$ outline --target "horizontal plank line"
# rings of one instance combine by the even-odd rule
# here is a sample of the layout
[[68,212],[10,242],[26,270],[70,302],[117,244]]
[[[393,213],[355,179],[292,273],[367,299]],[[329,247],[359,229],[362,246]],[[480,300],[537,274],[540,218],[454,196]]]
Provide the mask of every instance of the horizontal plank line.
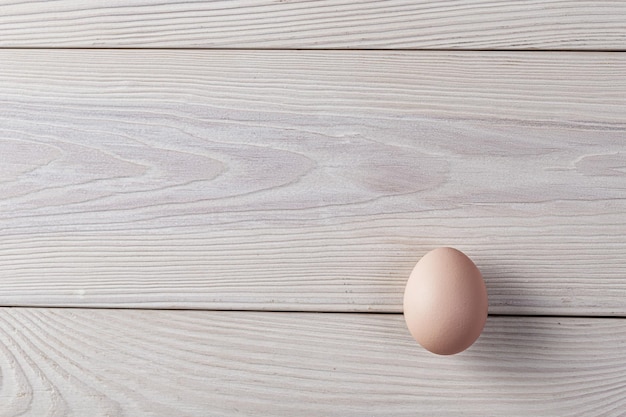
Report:
[[[267,309],[234,309],[175,307],[160,308],[150,307],[131,307],[122,305],[117,307],[103,306],[82,306],[70,305],[66,306],[37,304],[35,305],[0,305],[0,309],[15,309],[46,310],[50,309],[59,310],[110,310],[115,311],[120,310],[157,311],[222,312],[235,313],[265,313],[290,314],[294,313],[301,314],[324,314],[335,315],[342,314],[353,315],[357,314],[376,315],[402,315],[402,312],[394,311],[337,311],[321,310],[317,311],[313,310]],[[553,318],[576,319],[626,319],[626,315],[598,315],[536,314],[491,313],[487,316],[495,318],[501,317],[534,318]]]
[[333,51],[360,52],[452,52],[456,53],[497,52],[520,53],[536,52],[539,53],[555,53],[572,52],[585,54],[586,53],[625,53],[626,49],[533,49],[491,48],[469,48],[465,49],[445,48],[331,48],[313,48],[309,47],[297,48],[248,47],[126,47],[122,46],[118,47],[88,47],[78,46],[74,47],[68,46],[51,47],[7,46],[0,46],[0,50],[21,50],[62,51],[66,50],[105,51],[218,51],[249,51],[272,52],[287,52],[292,51],[315,52]]

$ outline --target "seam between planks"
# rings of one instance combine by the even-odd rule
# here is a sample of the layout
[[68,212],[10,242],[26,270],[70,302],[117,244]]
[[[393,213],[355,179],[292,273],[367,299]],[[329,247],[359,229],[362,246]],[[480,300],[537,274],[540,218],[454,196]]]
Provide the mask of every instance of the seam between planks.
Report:
[[266,48],[258,47],[209,47],[83,47],[79,46],[75,47],[65,47],[11,46],[0,46],[0,50],[25,50],[58,51],[71,50],[100,51],[201,51],[241,51],[284,52],[295,51],[310,52],[339,51],[354,52],[358,51],[367,52],[453,52],[457,53],[468,52],[477,52],[488,53],[492,52],[523,53],[533,52],[542,53],[569,53],[573,52],[578,53],[625,53],[626,49],[535,49],[530,48],[526,49],[500,48],[468,48],[464,49],[454,48],[331,48],[274,48],[270,47]]
[[[51,309],[58,310],[119,310],[142,311],[180,311],[213,312],[246,313],[251,313],[316,314],[348,314],[353,315],[357,314],[374,315],[403,315],[403,312],[387,311],[342,311],[318,310],[258,309],[222,309],[200,308],[178,307],[146,307],[146,308],[127,306],[112,307],[104,306],[59,306],[53,305],[47,306],[43,305],[0,305],[0,309],[22,309],[45,310]],[[489,313],[488,316],[494,318],[500,317],[537,318],[590,319],[615,319],[617,320],[626,319],[626,315],[577,315],[555,314],[523,314]]]

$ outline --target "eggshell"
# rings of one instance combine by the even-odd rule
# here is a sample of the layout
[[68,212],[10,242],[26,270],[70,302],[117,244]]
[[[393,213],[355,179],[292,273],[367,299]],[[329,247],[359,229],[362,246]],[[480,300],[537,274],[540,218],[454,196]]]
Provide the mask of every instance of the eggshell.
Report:
[[410,332],[420,345],[435,354],[446,355],[458,353],[470,347],[480,335],[486,322],[488,311],[488,303],[486,287],[479,269],[465,254],[453,248],[443,247],[428,252],[416,265],[407,282],[404,295],[404,317]]

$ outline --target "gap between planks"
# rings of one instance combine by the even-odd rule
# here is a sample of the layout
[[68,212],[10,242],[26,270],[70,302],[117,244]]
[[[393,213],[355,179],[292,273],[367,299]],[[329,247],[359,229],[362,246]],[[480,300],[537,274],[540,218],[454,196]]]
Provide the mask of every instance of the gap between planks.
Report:
[[[122,306],[117,307],[101,306],[60,306],[52,305],[48,306],[42,305],[0,305],[0,309],[19,309],[42,310],[107,310],[116,311],[120,310],[137,311],[173,311],[206,312],[215,313],[219,312],[236,313],[267,313],[290,314],[331,314],[329,315],[343,314],[356,315],[354,314],[387,315],[403,315],[403,312],[393,311],[347,311],[339,310],[335,311],[323,310],[300,310],[278,309],[221,309],[173,307],[163,308],[145,307],[147,308]],[[494,318],[502,317],[533,318],[554,318],[577,319],[626,319],[626,315],[591,315],[541,314],[489,313],[487,317]]]
[[478,53],[495,53],[499,52],[508,53],[583,53],[625,53],[626,49],[513,49],[509,48],[489,49],[476,48],[472,49],[436,48],[389,48],[385,49],[377,48],[312,48],[308,47],[304,48],[283,48],[261,47],[147,47],[85,47],[79,46],[73,47],[69,46],[47,47],[33,46],[35,47],[21,46],[0,46],[0,50],[51,51],[153,51],[204,51],[208,52],[213,51],[238,51],[245,52],[249,51],[270,52],[322,52],[327,51],[338,52],[378,52],[382,53],[389,52],[446,52],[455,53],[459,52]]

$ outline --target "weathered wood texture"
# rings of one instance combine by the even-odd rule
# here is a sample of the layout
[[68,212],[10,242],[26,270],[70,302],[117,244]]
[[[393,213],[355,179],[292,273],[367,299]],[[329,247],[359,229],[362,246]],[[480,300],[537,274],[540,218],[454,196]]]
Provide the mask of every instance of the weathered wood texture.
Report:
[[490,317],[483,335],[471,349],[454,357],[438,357],[423,350],[410,338],[401,315],[162,311],[51,309],[0,309],[0,355],[2,416],[184,416],[366,416],[474,416],[495,415],[518,416],[622,416],[626,405],[626,320],[616,319]]
[[0,51],[0,305],[91,306],[400,312],[403,286],[413,264],[429,249],[449,244],[467,252],[485,273],[492,313],[624,315],[626,287],[626,55],[606,53],[448,53],[440,52],[26,51]]
[[130,0],[96,1],[62,0],[43,2],[0,1],[0,47],[163,47],[190,48],[199,47],[222,48],[397,48],[514,49],[626,50],[626,1],[489,1],[483,0],[461,1],[419,1],[409,0],[369,1],[337,0],[311,1],[232,0],[224,1],[179,1]]

